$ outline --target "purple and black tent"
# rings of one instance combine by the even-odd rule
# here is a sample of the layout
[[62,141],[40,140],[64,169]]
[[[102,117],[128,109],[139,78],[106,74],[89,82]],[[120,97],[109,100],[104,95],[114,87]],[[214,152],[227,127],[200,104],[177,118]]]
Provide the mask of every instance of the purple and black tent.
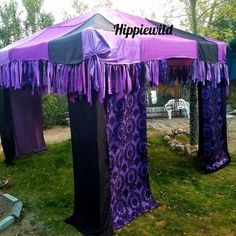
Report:
[[[131,27],[158,27],[159,23],[113,10],[103,10],[98,13],[94,12],[49,27],[31,36],[10,45],[0,51],[1,121],[1,136],[5,155],[7,160],[32,152],[44,150],[45,146],[42,134],[42,125],[40,95],[44,93],[62,94],[68,97],[71,128],[74,171],[74,214],[66,220],[87,235],[113,235],[113,228],[118,229],[145,212],[155,208],[158,204],[152,197],[148,177],[146,122],[146,85],[156,86],[167,80],[168,64],[170,58],[176,66],[187,61],[190,68],[189,72],[186,76],[199,85],[199,119],[200,125],[199,154],[203,159],[208,172],[216,171],[229,163],[230,159],[227,148],[225,105],[225,92],[229,83],[227,67],[225,63],[225,55],[226,45],[222,42],[194,35],[174,28],[172,35],[137,35],[133,38],[122,35],[115,35],[114,25],[121,24]],[[27,129],[22,130],[25,124]]]

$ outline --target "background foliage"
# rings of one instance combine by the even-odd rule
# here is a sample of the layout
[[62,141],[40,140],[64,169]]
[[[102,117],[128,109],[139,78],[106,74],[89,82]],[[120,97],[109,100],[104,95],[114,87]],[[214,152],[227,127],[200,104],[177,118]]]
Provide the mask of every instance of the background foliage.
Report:
[[230,95],[228,101],[227,99],[227,103],[231,106],[232,109],[236,109],[236,81],[234,80],[235,81],[231,81],[230,88]]
[[44,128],[49,128],[53,126],[57,126],[60,125],[65,126],[63,125],[68,125],[68,123],[66,120],[66,114],[68,111],[68,107],[67,98],[63,96],[47,95],[47,94],[42,97],[43,113]]
[[53,24],[54,20],[52,13],[47,13],[42,10],[44,0],[21,0],[22,5],[24,11],[20,11],[18,1],[15,0],[11,0],[7,2],[0,2],[0,48],[8,45],[13,42],[14,42],[27,35],[33,34],[35,32]]

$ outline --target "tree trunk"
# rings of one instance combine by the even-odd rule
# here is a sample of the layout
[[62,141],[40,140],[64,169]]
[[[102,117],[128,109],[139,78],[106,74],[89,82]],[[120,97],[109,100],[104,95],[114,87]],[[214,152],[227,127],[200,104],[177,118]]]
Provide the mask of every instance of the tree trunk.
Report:
[[196,83],[191,80],[190,89],[190,144],[192,145],[196,145],[198,142],[198,105],[198,87]]
[[[198,125],[198,87],[191,79],[190,86],[190,144],[194,145],[198,143],[198,132],[199,134]],[[192,32],[195,34],[197,34],[197,27],[196,10],[196,6],[197,0],[190,0],[191,18],[191,22]]]

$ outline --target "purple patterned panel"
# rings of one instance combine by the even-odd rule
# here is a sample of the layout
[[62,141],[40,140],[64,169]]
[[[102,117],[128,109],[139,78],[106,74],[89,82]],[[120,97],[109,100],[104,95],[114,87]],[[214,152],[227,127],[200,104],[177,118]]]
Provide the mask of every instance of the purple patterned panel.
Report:
[[200,123],[200,138],[199,142],[200,146],[199,155],[203,157],[206,165],[206,172],[212,172],[222,168],[227,165],[231,161],[230,157],[228,153],[227,143],[226,120],[225,97],[224,87],[221,82],[216,88],[212,87],[208,81],[205,85],[201,85],[200,88],[199,109]]
[[107,107],[108,115],[107,129],[108,131],[110,180],[111,194],[111,203],[113,222],[114,228],[118,229],[145,212],[150,210],[158,205],[152,196],[148,176],[147,149],[146,122],[146,93],[145,88],[142,88],[137,91],[133,92],[118,100],[113,96],[110,97]]

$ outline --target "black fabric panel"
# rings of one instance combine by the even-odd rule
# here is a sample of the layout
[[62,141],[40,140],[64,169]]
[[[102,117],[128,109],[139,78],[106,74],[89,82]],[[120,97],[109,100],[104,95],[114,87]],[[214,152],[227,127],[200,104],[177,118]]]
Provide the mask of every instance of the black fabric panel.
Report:
[[105,225],[103,226],[109,225],[109,227],[104,227],[111,231],[109,235],[113,235],[113,229],[111,230],[113,223],[111,219],[111,211],[110,198],[111,198],[110,194],[109,173],[109,164],[107,140],[107,132],[106,127],[107,123],[106,118],[105,109],[103,104],[98,103],[96,104],[97,108],[97,124],[98,124],[97,128],[98,136],[97,134],[98,155],[99,161],[98,159],[99,164],[100,184],[100,196],[102,195],[104,197],[100,197],[100,206],[101,225]]
[[108,236],[113,235],[113,230],[111,217],[110,200],[109,175],[108,170],[108,156],[106,130],[106,116],[103,104],[96,102],[96,97],[94,96],[93,106],[87,102],[87,97],[77,98],[74,103],[69,100],[69,108],[71,127],[72,142],[74,177],[74,214],[65,221],[75,226],[80,231],[86,235],[104,235]]
[[198,153],[198,158],[199,156],[202,160],[203,158],[204,143],[203,132],[203,120],[200,114],[203,110],[203,105],[202,90],[202,86],[203,86],[201,82],[199,82],[198,85],[198,102],[199,118],[199,137],[198,146],[199,144]]
[[10,97],[12,117],[12,121],[15,144],[15,156],[18,157],[28,155],[33,153],[42,151],[46,149],[46,145],[44,140],[43,131],[42,103],[41,98],[41,94],[35,91],[35,95],[32,95],[32,89],[30,88],[17,89],[11,88],[9,91]]
[[[198,45],[198,58],[201,60],[208,62],[217,63],[218,61],[218,47],[216,43],[210,42],[208,41],[204,38],[200,36],[174,28],[172,33],[177,36],[188,39],[197,41]],[[160,24],[160,23],[150,20],[149,21],[155,25],[159,26]]]
[[49,42],[48,46],[49,54],[49,60],[56,63],[65,64],[76,64],[81,62],[83,58],[83,49],[82,34],[81,32],[86,28],[91,27],[91,26],[95,28],[107,30],[114,31],[114,27],[113,24],[108,21],[102,16],[100,14],[96,14],[88,20],[83,24],[71,32],[56,39]]
[[49,42],[48,44],[49,56],[49,60],[55,63],[66,64],[76,64],[82,61],[83,56],[82,45],[82,37],[81,32],[77,32],[79,33],[72,35],[68,34],[59,38]]
[[15,145],[13,131],[12,119],[12,115],[10,97],[9,89],[0,89],[0,127],[1,141],[5,157],[5,160],[6,164],[11,164],[12,162],[15,158]]

